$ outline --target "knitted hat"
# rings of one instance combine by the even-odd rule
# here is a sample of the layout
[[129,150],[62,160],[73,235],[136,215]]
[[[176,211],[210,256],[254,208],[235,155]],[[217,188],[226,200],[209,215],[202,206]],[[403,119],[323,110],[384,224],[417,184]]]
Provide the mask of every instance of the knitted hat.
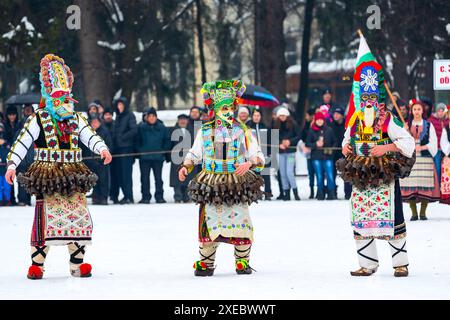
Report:
[[188,120],[189,118],[189,116],[185,114],[181,114],[177,116],[177,118],[178,120],[183,119],[184,119]]
[[338,113],[344,116],[345,115],[345,111],[344,108],[343,108],[340,106],[335,106],[334,109],[334,113]]
[[152,115],[157,116],[157,112],[155,108],[154,107],[150,107],[145,113],[147,115]]
[[238,114],[245,113],[248,115],[250,114],[249,109],[247,107],[243,106],[241,106],[240,108],[239,106],[238,113]]
[[288,109],[286,108],[282,108],[278,109],[278,110],[276,114],[277,117],[282,116],[290,116],[290,113]]
[[316,121],[317,120],[325,120],[325,115],[321,112],[316,112],[314,116],[314,120]]
[[439,103],[436,105],[436,109],[435,107],[436,111],[437,111],[441,110],[446,111],[447,107],[444,103]]
[[105,108],[105,109],[103,113],[104,115],[108,113],[112,115],[113,114],[113,110],[112,112],[111,108]]

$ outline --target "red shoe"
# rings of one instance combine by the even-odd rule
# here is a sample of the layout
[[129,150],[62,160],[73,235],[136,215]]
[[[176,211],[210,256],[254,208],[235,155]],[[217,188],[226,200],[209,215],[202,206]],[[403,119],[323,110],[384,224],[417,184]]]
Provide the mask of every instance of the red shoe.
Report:
[[90,264],[86,263],[83,263],[79,265],[80,266],[71,264],[70,272],[72,276],[77,277],[83,277],[81,278],[87,277],[91,277],[92,275],[91,270],[92,272],[92,267]]
[[27,276],[28,279],[34,280],[38,280],[43,278],[43,268],[35,265],[31,265],[29,268]]

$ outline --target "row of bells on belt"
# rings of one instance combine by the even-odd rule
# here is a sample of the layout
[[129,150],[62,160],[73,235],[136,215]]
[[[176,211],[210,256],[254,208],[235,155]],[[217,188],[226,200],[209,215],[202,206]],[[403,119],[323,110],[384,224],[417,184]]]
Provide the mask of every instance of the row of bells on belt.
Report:
[[88,193],[96,183],[98,178],[97,175],[90,171],[88,167],[83,163],[70,163],[42,162],[34,162],[27,171],[26,173],[18,175],[18,182],[31,194],[45,194],[49,195],[57,193],[67,196],[77,192],[82,193]]

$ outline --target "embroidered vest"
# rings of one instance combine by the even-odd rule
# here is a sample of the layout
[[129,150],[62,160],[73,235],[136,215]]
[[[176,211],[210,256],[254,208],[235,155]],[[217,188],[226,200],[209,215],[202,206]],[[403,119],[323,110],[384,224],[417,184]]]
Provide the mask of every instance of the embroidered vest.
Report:
[[370,150],[372,146],[379,145],[383,145],[393,143],[389,137],[388,132],[388,127],[389,123],[392,119],[390,113],[382,127],[379,131],[370,134],[364,133],[363,121],[357,119],[351,129],[351,138],[350,143],[353,148],[353,152],[358,156],[370,156]]
[[58,162],[63,163],[65,162],[74,163],[82,161],[82,152],[79,146],[79,138],[78,113],[72,118],[67,121],[72,130],[68,143],[62,143],[58,138],[55,124],[54,124],[50,113],[45,110],[38,110],[37,112],[38,122],[40,123],[42,130],[44,139],[40,136],[36,144],[34,159],[36,161]]
[[244,130],[237,124],[233,125],[230,134],[231,141],[227,142],[228,143],[215,141],[213,123],[207,123],[202,126],[202,132],[204,155],[202,166],[205,171],[209,173],[233,173],[236,169],[234,164],[240,164],[245,162],[244,154],[245,152],[245,147],[241,142],[245,135]]
[[[419,137],[419,142],[420,146],[424,146],[428,144],[429,144],[430,134],[430,127],[431,125],[429,121],[423,120],[422,123],[422,131]],[[424,150],[420,152],[421,156],[426,157],[432,157],[431,153],[428,150]],[[410,123],[410,132],[412,133],[412,129],[416,127]]]

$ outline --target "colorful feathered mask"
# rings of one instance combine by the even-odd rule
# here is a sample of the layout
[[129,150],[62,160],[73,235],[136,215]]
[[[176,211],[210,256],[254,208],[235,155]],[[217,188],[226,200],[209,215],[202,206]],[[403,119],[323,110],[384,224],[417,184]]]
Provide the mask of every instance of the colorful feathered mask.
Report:
[[351,127],[357,118],[364,122],[364,129],[365,133],[371,133],[380,129],[386,118],[386,90],[384,86],[385,81],[382,66],[376,60],[370,50],[364,37],[361,36],[353,82],[352,94],[350,104],[350,108],[348,116],[348,123]]
[[78,102],[73,98],[71,93],[74,79],[71,71],[62,58],[52,54],[47,54],[41,59],[40,68],[41,95],[42,95],[40,107],[46,109],[51,114],[53,119],[60,121],[74,117],[74,103]]
[[212,82],[208,82],[204,84],[201,90],[205,105],[208,111],[215,116],[216,127],[230,127],[233,122],[234,111],[236,111],[237,101],[243,94],[246,88],[241,80],[219,80]]

